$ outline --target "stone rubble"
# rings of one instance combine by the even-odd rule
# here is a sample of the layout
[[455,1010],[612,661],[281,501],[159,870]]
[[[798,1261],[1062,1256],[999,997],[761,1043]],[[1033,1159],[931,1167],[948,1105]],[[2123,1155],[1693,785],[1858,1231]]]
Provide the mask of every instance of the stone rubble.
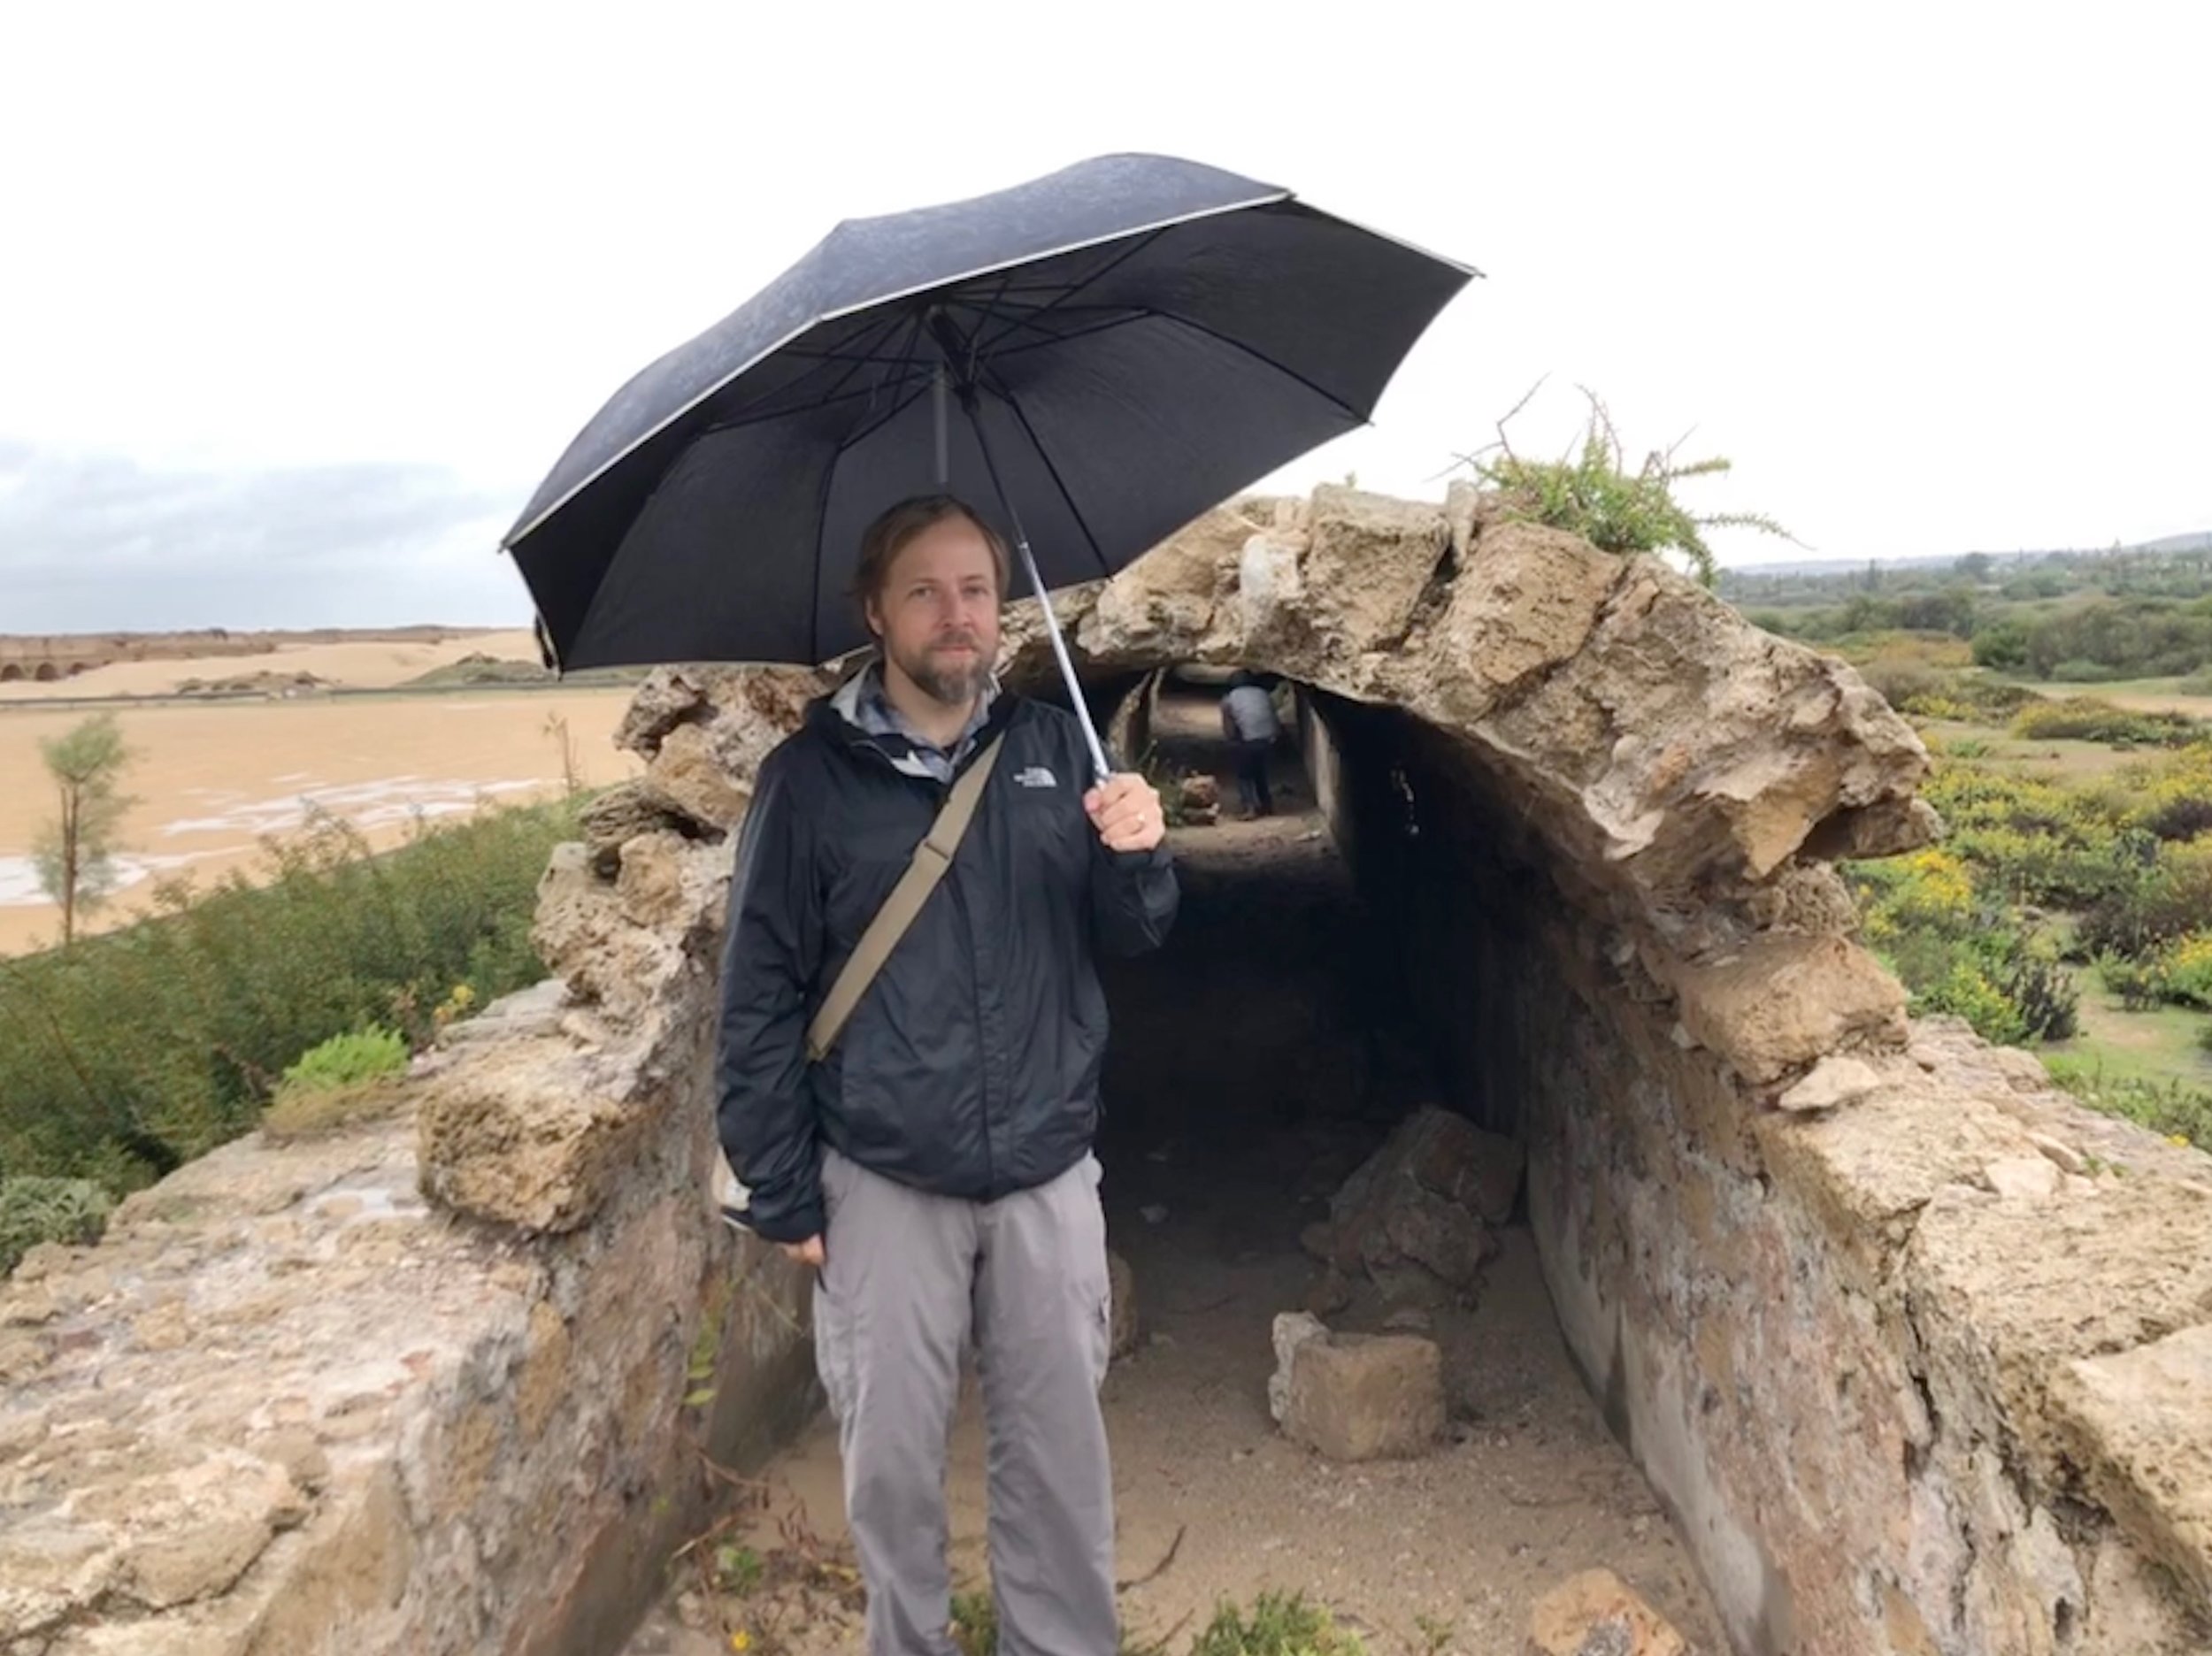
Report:
[[1425,1105],[1406,1119],[1378,1150],[1348,1178],[1331,1201],[1329,1221],[1310,1227],[1301,1241],[1325,1266],[1309,1297],[1310,1307],[1340,1306],[1354,1280],[1371,1279],[1390,1300],[1417,1299],[1440,1292],[1466,1297],[1476,1290],[1483,1265],[1498,1251],[1492,1228],[1511,1216],[1523,1171],[1524,1152],[1518,1142],[1483,1131],[1455,1113]]

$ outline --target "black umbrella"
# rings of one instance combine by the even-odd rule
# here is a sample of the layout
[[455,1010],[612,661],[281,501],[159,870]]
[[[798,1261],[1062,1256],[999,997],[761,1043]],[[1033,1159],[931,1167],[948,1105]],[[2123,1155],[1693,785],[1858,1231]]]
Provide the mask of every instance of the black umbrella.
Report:
[[[1304,205],[1285,190],[1172,157],[1113,155],[969,201],[844,223],[747,304],[632,378],[576,437],[505,538],[535,603],[550,657],[561,669],[677,661],[825,662],[867,640],[847,591],[864,526],[902,497],[943,489],[999,514],[1036,591],[1111,574],[1219,501],[1319,443],[1363,424],[1407,350],[1474,272]],[[1048,603],[1047,624],[1079,713],[1084,705]]]

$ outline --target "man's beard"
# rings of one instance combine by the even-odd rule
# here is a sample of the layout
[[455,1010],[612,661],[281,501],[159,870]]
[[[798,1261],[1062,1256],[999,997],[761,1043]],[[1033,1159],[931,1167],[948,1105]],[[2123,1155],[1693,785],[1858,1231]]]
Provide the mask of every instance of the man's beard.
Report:
[[972,633],[933,640],[934,649],[956,643],[967,643],[974,652],[964,666],[938,660],[931,649],[892,657],[907,678],[934,700],[949,707],[963,707],[973,702],[989,683],[993,663],[981,648],[981,641]]

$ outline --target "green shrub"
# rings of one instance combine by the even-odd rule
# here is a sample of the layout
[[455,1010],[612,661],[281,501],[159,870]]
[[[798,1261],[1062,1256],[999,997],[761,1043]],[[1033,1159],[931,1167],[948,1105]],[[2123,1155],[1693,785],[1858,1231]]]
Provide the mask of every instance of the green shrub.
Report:
[[2055,1062],[2048,1066],[2056,1082],[2092,1108],[2132,1122],[2170,1139],[2212,1152],[2212,1092],[2176,1079],[2162,1084],[2139,1077],[2110,1077],[2099,1068],[2085,1069],[2077,1064]]
[[43,1241],[81,1246],[98,1241],[111,1207],[110,1196],[100,1185],[88,1179],[25,1176],[0,1179],[0,1277],[11,1273],[31,1247]]
[[1494,491],[1506,518],[1540,523],[1576,533],[1601,550],[1619,554],[1679,552],[1699,580],[1710,586],[1717,579],[1717,564],[1703,534],[1713,526],[1745,527],[1792,540],[1786,530],[1764,515],[1741,513],[1699,514],[1674,500],[1673,488],[1681,481],[1726,473],[1732,464],[1723,456],[1678,464],[1671,452],[1651,452],[1635,472],[1625,471],[1623,448],[1605,407],[1592,395],[1589,418],[1578,452],[1557,460],[1532,459],[1514,453],[1503,433],[1517,408],[1497,425],[1501,440],[1490,449],[1464,459],[1480,481]]
[[2147,1010],[2157,1005],[2162,998],[2160,975],[2150,963],[2107,952],[2097,958],[2098,973],[2106,989],[2121,1000],[2124,1009],[2132,1012]]
[[2078,1032],[2079,991],[2070,974],[2061,965],[2024,949],[2016,958],[1998,970],[1996,986],[2015,1011],[2025,1039],[2062,1042]]
[[2212,914],[2212,859],[2202,842],[2169,849],[2141,870],[2136,878],[2095,901],[2083,916],[2077,931],[2078,947],[2092,956],[2111,954],[2146,959],[2162,946],[2200,928]]
[[1256,1598],[1248,1614],[1228,1603],[1219,1604],[1210,1622],[1191,1645],[1191,1656],[1362,1656],[1365,1646],[1356,1635],[1340,1627],[1327,1609],[1309,1604],[1303,1596],[1263,1592]]
[[2028,657],[2028,629],[2020,622],[2008,620],[1978,630],[1972,638],[1973,658],[1978,665],[1998,670],[2016,670],[2026,664]]
[[2093,661],[2070,660],[2055,663],[2046,675],[2052,682],[2068,684],[2098,684],[2116,682],[2128,676],[2123,669]]
[[404,1037],[391,1030],[374,1026],[332,1036],[311,1048],[284,1071],[281,1078],[284,1090],[313,1091],[341,1087],[403,1070],[409,1061],[410,1046]]
[[2131,711],[2094,698],[2075,697],[2055,702],[2044,702],[2023,710],[2015,720],[2015,732],[2027,740],[2078,740],[2115,744],[2124,743],[2148,746],[2178,746],[2201,738],[2205,730],[2200,722],[2178,713]]
[[264,884],[236,874],[203,897],[178,881],[157,887],[158,917],[58,950],[0,963],[0,1173],[94,1177],[119,1193],[253,1127],[283,1068],[329,1037],[379,1024],[423,1043],[456,985],[466,985],[477,1003],[526,985],[544,975],[528,937],[537,884],[553,845],[574,833],[574,802],[488,810],[463,822],[422,826],[407,846],[373,856],[357,833],[331,821],[265,850]]
[[952,1635],[955,1645],[963,1656],[996,1656],[998,1647],[996,1611],[994,1597],[988,1590],[956,1592],[951,1603]]

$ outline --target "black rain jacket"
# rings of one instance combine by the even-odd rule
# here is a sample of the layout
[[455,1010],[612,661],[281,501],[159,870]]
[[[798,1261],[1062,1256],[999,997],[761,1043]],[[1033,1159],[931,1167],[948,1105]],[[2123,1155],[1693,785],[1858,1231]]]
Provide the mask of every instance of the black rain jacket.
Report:
[[819,1143],[886,1177],[931,1193],[985,1201],[1050,1180],[1087,1153],[1100,1116],[1099,1079],[1109,1022],[1092,951],[1137,954],[1164,939],[1179,901],[1169,850],[1122,854],[1105,849],[1080,802],[1092,780],[1085,740],[1071,713],[1002,693],[962,768],[996,734],[1002,752],[953,862],[860,1000],[834,1047],[818,1065],[807,1060],[804,1031],[865,927],[901,877],[949,788],[916,769],[901,738],[868,735],[824,698],[763,764],[741,835],[730,897],[718,1059],[718,1137],[733,1171],[750,1193],[745,1223],[771,1241],[799,1241],[824,1231]]

